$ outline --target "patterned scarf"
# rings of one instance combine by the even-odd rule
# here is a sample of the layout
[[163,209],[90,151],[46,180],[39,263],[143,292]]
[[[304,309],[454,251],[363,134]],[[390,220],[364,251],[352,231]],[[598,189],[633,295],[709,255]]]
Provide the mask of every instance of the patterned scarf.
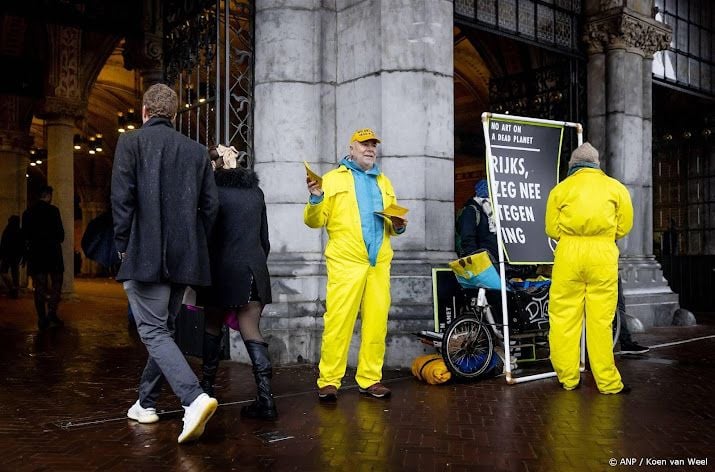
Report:
[[475,196],[474,199],[481,207],[488,218],[488,225],[490,233],[496,234],[496,224],[491,203],[490,202],[489,198],[483,198]]

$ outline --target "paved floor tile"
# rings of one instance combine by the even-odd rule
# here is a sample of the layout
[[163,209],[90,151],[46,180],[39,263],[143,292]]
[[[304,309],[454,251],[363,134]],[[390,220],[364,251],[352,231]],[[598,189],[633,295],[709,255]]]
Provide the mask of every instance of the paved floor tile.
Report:
[[[145,426],[126,420],[126,409],[136,400],[136,386],[147,352],[126,324],[126,301],[119,285],[111,281],[77,281],[77,297],[60,305],[67,327],[38,334],[29,294],[18,300],[0,299],[0,471],[280,470],[313,471],[336,470],[365,471],[496,471],[715,470],[715,414],[711,404],[715,393],[715,314],[700,314],[698,327],[656,328],[636,338],[641,344],[654,345],[699,338],[691,342],[655,347],[645,356],[617,356],[617,363],[625,381],[634,389],[630,395],[600,396],[589,373],[583,373],[583,388],[570,392],[563,391],[552,378],[510,386],[501,378],[439,386],[421,385],[406,371],[387,371],[384,376],[394,395],[389,401],[360,397],[353,380],[347,378],[337,405],[321,405],[316,401],[314,365],[295,365],[276,368],[274,386],[280,417],[274,422],[240,419],[240,407],[253,399],[254,387],[249,366],[224,361],[217,382],[217,396],[221,404],[200,442],[182,446],[175,443],[181,427],[180,404],[167,390],[159,403],[161,422]],[[652,465],[660,460],[708,458],[708,466]],[[625,462],[609,467],[609,458],[620,462],[632,458],[645,463],[628,466]]]

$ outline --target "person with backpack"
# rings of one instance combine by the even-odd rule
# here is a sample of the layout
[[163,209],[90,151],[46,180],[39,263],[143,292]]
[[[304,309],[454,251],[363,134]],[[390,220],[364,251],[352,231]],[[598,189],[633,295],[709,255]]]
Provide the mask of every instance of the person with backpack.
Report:
[[488,250],[493,261],[498,260],[498,248],[495,217],[489,195],[487,179],[481,179],[475,185],[475,195],[466,201],[464,205],[457,215],[456,222],[456,252],[460,258],[473,254],[482,249]]

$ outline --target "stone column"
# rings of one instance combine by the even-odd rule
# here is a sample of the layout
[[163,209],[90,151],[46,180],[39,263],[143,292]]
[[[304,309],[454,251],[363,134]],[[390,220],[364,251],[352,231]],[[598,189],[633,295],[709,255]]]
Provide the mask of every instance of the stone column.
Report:
[[75,129],[75,120],[82,117],[86,111],[86,97],[82,97],[80,76],[81,52],[81,29],[56,25],[48,25],[47,30],[52,52],[49,65],[48,81],[46,85],[47,93],[37,115],[45,120],[48,156],[48,184],[54,188],[53,203],[59,208],[65,234],[65,238],[62,247],[65,269],[62,293],[69,294],[74,291],[74,162],[73,138]]
[[[0,225],[4,228],[10,215],[16,215],[21,217],[27,205],[27,185],[26,170],[29,163],[29,149],[33,141],[30,135],[31,113],[33,103],[32,92],[22,73],[12,73],[4,85],[5,93],[0,95],[0,170]],[[21,59],[25,54],[25,40],[28,22],[23,18],[6,14],[0,18],[0,56]],[[26,268],[20,267],[20,284],[25,287],[27,283]]]
[[17,131],[0,130],[0,166],[2,170],[0,174],[0,226],[5,227],[8,219],[11,215],[22,216],[27,204],[27,180],[25,176],[28,163],[29,149],[33,139],[28,134]]
[[647,202],[644,202],[644,206],[641,210],[641,216],[644,227],[650,228],[649,234],[642,242],[643,254],[649,255],[653,257],[653,200],[652,151],[652,146],[653,142],[652,133],[653,118],[652,105],[652,95],[653,53],[647,53],[642,60],[642,95],[643,99],[642,108],[642,156],[648,161],[647,165],[649,167],[643,171],[648,175],[647,188]]
[[264,0],[257,3],[255,18],[255,46],[254,129],[255,169],[259,176],[267,203],[271,249],[269,268],[272,277],[273,303],[267,309],[262,323],[270,339],[272,356],[279,362],[316,361],[320,342],[319,336],[325,287],[325,269],[322,263],[322,253],[325,236],[303,225],[303,208],[308,198],[303,160],[309,161],[316,172],[324,173],[335,164],[335,57],[336,13],[334,8],[320,8],[311,0],[294,0],[287,7],[282,0]]
[[677,297],[670,289],[652,252],[652,157],[651,152],[652,128],[652,54],[667,47],[671,33],[668,27],[650,18],[652,1],[629,2],[628,7],[618,0],[607,2],[587,2],[586,11],[585,39],[588,44],[589,58],[588,82],[589,118],[587,136],[601,153],[604,170],[624,184],[630,192],[634,208],[634,230],[618,244],[621,250],[621,271],[629,314],[638,318],[644,326],[669,325],[677,305]]
[[[395,252],[392,267],[391,293],[392,297],[386,365],[408,366],[422,348],[410,334],[416,330],[433,328],[431,269],[454,259],[453,180],[454,173],[453,74],[453,3],[445,0],[418,0],[409,2],[357,1],[342,2],[345,7],[338,11],[336,126],[336,156],[347,154],[348,140],[353,130],[362,127],[373,127],[383,139],[378,164],[392,181],[400,204],[410,209],[407,233],[392,239]],[[356,359],[358,342],[355,338],[350,357]]]
[[[408,365],[420,347],[408,333],[432,326],[431,267],[453,259],[453,73],[452,2],[448,0],[421,0],[412,2],[340,1],[336,9],[332,3],[295,0],[288,7],[283,0],[258,1],[256,16],[255,113],[255,165],[267,199],[272,251],[269,262],[275,299],[264,319],[279,361],[318,360],[325,294],[325,269],[322,255],[326,241],[325,233],[307,228],[303,223],[303,209],[308,199],[302,160],[307,160],[317,173],[326,173],[347,153],[349,136],[356,128],[373,127],[383,140],[378,163],[392,181],[401,204],[410,208],[408,233],[393,239],[392,294],[393,298],[386,365]],[[351,365],[355,362],[357,336],[351,349]]]
[[[7,126],[3,126],[4,130],[0,130],[0,184],[0,231],[4,229],[10,216],[15,215],[21,217],[27,206],[27,184],[26,171],[28,164],[29,149],[32,143],[32,138],[27,132],[23,132],[14,126],[15,130],[8,130]],[[13,108],[13,103],[17,103],[17,97],[11,97],[1,96],[0,101],[0,114],[6,113]],[[27,275],[26,266],[20,266],[20,286],[27,287]],[[18,120],[15,124],[20,124]],[[4,125],[9,125],[6,121]]]
[[49,117],[46,122],[48,157],[48,184],[53,187],[53,198],[52,203],[59,208],[65,235],[64,241],[62,245],[62,251],[65,267],[62,293],[72,293],[74,288],[74,178],[73,155],[74,118],[64,115]]

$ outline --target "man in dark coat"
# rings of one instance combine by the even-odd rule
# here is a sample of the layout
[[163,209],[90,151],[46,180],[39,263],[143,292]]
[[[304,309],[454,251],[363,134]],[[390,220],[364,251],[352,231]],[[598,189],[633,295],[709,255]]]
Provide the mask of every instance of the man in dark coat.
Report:
[[216,400],[203,393],[198,380],[172,338],[174,322],[179,310],[186,285],[205,286],[211,283],[207,240],[218,210],[217,192],[206,148],[182,135],[173,128],[178,102],[176,93],[166,85],[156,84],[147,90],[143,98],[142,116],[144,124],[141,129],[120,136],[114,159],[111,195],[116,246],[122,262],[116,279],[122,281],[134,315],[138,332],[150,355],[140,382],[138,400],[129,410],[126,416],[141,423],[152,423],[158,420],[156,404],[164,377],[185,408],[183,431],[178,439],[179,443],[198,439],[217,406]]
[[[38,327],[41,331],[48,327],[62,326],[64,323],[57,317],[57,310],[59,305],[63,280],[64,265],[61,245],[64,240],[64,231],[59,209],[50,203],[53,195],[53,188],[45,185],[40,191],[40,198],[38,202],[23,213],[22,222],[22,229],[27,248],[28,272],[32,279],[34,288],[34,298],[38,319]],[[48,278],[51,284],[48,288]]]

